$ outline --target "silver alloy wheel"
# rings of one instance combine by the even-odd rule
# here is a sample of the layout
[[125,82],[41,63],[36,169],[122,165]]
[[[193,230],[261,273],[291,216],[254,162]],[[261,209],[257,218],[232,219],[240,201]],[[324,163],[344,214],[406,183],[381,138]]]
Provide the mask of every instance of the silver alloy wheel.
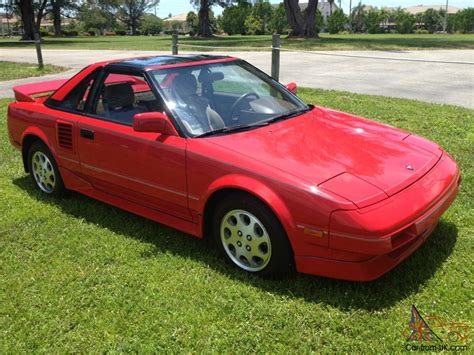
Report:
[[44,153],[40,151],[36,151],[32,157],[32,173],[37,184],[40,189],[44,192],[49,194],[53,192],[56,182],[56,178],[53,166],[49,158]]
[[256,272],[264,269],[270,260],[272,251],[270,238],[264,226],[256,216],[249,212],[244,210],[237,209],[229,211],[223,218],[220,227],[220,235],[223,246],[227,254],[234,263],[241,268],[247,271]]

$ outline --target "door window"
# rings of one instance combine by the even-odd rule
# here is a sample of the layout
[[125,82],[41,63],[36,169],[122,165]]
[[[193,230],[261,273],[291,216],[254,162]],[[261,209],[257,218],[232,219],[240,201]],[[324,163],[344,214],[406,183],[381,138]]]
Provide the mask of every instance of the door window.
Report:
[[109,73],[106,77],[99,89],[98,96],[93,109],[92,114],[106,120],[127,125],[133,125],[133,115],[146,112],[163,112],[163,107],[161,102],[154,94],[144,77],[139,75],[127,75],[115,73]]

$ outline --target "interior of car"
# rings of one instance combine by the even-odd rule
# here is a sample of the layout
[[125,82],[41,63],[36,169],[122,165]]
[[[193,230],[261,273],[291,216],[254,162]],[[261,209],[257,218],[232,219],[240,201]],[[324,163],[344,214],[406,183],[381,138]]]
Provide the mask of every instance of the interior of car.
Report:
[[163,108],[159,101],[144,78],[138,76],[115,74],[109,74],[100,90],[94,114],[105,118],[109,120],[128,125],[133,125],[133,117],[135,114],[154,111],[163,111]]
[[248,124],[259,120],[263,120],[274,115],[294,108],[293,104],[283,99],[281,93],[273,89],[270,85],[238,66],[223,66],[215,68],[210,68],[206,66],[194,67],[174,68],[157,72],[153,74],[165,99],[170,107],[177,115],[188,131],[197,135],[222,128]]

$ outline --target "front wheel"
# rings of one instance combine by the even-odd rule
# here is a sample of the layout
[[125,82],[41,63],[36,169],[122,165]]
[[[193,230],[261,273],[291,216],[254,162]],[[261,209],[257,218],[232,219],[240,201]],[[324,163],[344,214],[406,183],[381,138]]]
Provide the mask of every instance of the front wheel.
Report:
[[216,241],[227,260],[240,269],[263,276],[279,278],[289,273],[292,269],[293,259],[291,247],[284,230],[279,221],[273,213],[267,206],[257,199],[243,193],[234,193],[221,202],[217,207],[214,215],[213,232]]
[[28,164],[31,178],[36,187],[46,194],[53,195],[60,195],[64,193],[65,189],[58,167],[54,158],[47,146],[43,143],[38,141],[38,142],[33,143],[28,152]]

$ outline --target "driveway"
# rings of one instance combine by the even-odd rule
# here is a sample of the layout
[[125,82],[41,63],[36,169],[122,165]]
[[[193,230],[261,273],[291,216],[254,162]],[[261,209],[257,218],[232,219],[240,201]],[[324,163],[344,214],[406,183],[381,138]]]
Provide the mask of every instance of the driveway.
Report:
[[[457,105],[474,109],[474,64],[457,64],[453,62],[467,62],[474,63],[474,50],[448,50],[424,51],[349,51],[303,53],[281,52],[281,63],[280,82],[295,82],[300,86],[326,89],[350,91],[351,92],[414,99],[429,102]],[[28,82],[34,82],[68,77],[90,63],[110,59],[149,55],[170,54],[170,52],[150,51],[76,50],[47,50],[42,51],[45,63],[70,67],[71,71],[65,73],[13,81],[0,82],[0,97],[10,97],[12,86]],[[225,53],[213,52],[210,54],[229,54],[243,58],[270,74],[271,60],[271,52],[229,52]],[[34,48],[1,50],[0,60],[36,63],[36,54]],[[395,59],[428,60],[419,62],[345,57],[341,55],[380,57]],[[450,63],[428,62],[430,61],[441,61]],[[181,50],[180,54],[190,53]]]

